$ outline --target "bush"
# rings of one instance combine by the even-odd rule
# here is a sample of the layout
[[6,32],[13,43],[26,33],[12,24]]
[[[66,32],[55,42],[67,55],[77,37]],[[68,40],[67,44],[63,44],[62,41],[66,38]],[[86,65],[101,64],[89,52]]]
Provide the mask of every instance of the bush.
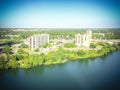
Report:
[[73,48],[77,46],[73,43],[66,43],[65,42],[64,47],[69,48]]
[[53,46],[49,43],[46,43],[41,46],[41,47],[45,48]]
[[96,44],[92,43],[90,44],[90,48],[96,48]]
[[38,48],[33,51],[38,52],[39,52],[39,49]]
[[11,53],[11,49],[7,44],[3,50],[3,53],[6,53],[7,55]]
[[20,60],[24,59],[24,56],[19,54],[20,55],[16,55],[16,60]]
[[82,56],[86,54],[83,50],[79,50],[78,52],[77,50],[77,54],[80,56]]
[[21,44],[20,48],[28,48],[28,45],[26,44]]
[[24,54],[26,52],[22,49],[18,49],[17,53],[20,54]]

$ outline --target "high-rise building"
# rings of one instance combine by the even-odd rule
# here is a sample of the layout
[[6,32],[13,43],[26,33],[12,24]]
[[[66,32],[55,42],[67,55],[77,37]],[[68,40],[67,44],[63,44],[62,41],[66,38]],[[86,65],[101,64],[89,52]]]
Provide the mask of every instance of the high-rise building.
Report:
[[44,44],[49,43],[49,35],[47,34],[38,34],[36,35],[30,36],[29,39],[30,48],[33,49],[39,48],[40,46]]
[[92,32],[93,31],[89,30],[85,33],[87,34],[82,35],[80,34],[76,34],[75,37],[75,43],[77,46],[81,46],[88,47],[90,46],[90,44],[92,37]]

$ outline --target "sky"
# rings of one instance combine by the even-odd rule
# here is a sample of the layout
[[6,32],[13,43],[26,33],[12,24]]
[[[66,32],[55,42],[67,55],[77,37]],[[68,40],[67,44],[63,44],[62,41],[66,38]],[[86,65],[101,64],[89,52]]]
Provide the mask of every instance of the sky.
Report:
[[0,28],[120,28],[120,0],[0,0]]

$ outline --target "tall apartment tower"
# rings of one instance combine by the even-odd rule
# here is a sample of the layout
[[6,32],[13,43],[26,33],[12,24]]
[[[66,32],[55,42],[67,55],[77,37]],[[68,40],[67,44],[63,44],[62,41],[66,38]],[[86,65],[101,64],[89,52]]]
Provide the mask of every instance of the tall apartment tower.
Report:
[[29,39],[30,48],[33,49],[39,48],[40,46],[46,43],[49,43],[49,35],[47,34],[38,34],[36,35],[30,36]]
[[90,43],[92,38],[92,32],[93,31],[89,30],[85,33],[87,34],[82,35],[80,34],[76,34],[75,37],[75,44],[78,46],[90,47]]
[[87,30],[86,33],[89,37],[89,38],[91,42],[92,36],[92,31],[91,30]]

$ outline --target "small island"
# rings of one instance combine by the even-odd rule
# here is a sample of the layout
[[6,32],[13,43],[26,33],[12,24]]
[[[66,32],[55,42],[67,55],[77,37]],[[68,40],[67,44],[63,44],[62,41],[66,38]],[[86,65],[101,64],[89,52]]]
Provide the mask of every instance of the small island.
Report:
[[119,30],[103,29],[95,29],[91,30],[85,29],[72,29],[68,30],[62,29],[37,29],[3,29],[5,30],[0,30],[1,37],[0,42],[0,54],[1,52],[0,59],[0,67],[1,71],[3,69],[22,68],[29,68],[34,67],[40,65],[51,65],[56,64],[63,63],[70,60],[80,60],[86,58],[90,58],[102,56],[114,51],[120,49],[120,34]]

